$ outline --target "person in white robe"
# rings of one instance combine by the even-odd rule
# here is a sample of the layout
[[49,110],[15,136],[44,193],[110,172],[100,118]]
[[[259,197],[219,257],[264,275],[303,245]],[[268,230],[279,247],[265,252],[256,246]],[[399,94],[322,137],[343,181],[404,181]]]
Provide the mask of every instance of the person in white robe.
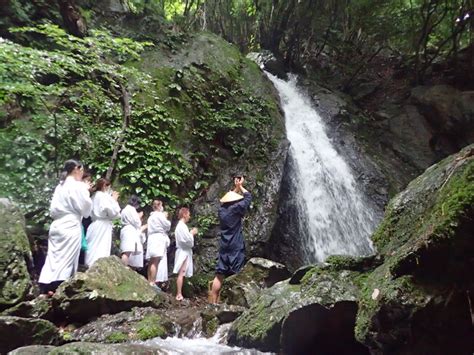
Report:
[[194,245],[194,238],[198,232],[197,228],[189,229],[186,224],[190,220],[191,216],[190,212],[188,208],[183,207],[179,211],[178,217],[179,221],[176,227],[175,231],[176,247],[175,260],[173,272],[178,274],[177,281],[176,279],[177,289],[176,300],[180,301],[183,300],[182,289],[184,277],[191,277],[193,274],[193,262],[192,255],[193,257],[192,249]]
[[119,196],[118,192],[114,191],[110,193],[110,181],[101,177],[96,183],[95,188],[96,191],[92,198],[92,211],[91,216],[93,221],[87,231],[86,238],[88,247],[85,258],[85,264],[89,267],[99,258],[110,256],[111,252],[112,240],[113,220],[120,217],[120,207],[117,201]]
[[147,222],[148,229],[148,238],[146,255],[146,259],[149,260],[148,267],[148,280],[150,285],[156,287],[156,282],[164,282],[168,280],[167,251],[170,241],[168,234],[172,223],[168,220],[168,213],[164,211],[163,203],[159,200],[153,200],[152,207],[153,207],[153,211],[150,215]]
[[70,277],[77,271],[81,247],[82,229],[81,218],[88,217],[91,211],[92,202],[89,193],[89,186],[81,181],[83,173],[83,167],[80,162],[73,160],[68,160],[65,163],[60,184],[56,188],[53,195],[50,207],[50,214],[53,220],[49,230],[48,248],[47,256],[38,281],[40,284],[42,294],[48,294],[51,296],[62,281],[66,280]]
[[146,225],[142,226],[141,217],[142,219],[143,212],[138,213],[136,209],[140,207],[140,199],[134,195],[129,200],[127,205],[121,212],[121,217],[122,227],[120,235],[120,243],[121,257],[124,264],[132,267],[139,268],[143,267],[143,232],[147,227]]

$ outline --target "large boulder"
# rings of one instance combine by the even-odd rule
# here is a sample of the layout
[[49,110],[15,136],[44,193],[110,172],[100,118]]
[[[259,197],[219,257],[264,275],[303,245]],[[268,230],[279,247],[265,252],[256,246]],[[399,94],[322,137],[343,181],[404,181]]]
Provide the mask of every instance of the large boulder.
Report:
[[234,322],[229,333],[229,343],[245,347],[254,347],[262,351],[287,352],[304,354],[313,352],[315,348],[322,353],[363,353],[367,351],[363,346],[355,341],[353,331],[357,309],[357,300],[359,296],[359,285],[361,274],[357,272],[336,270],[330,267],[315,267],[307,269],[302,278],[292,283],[288,280],[277,283],[271,288],[263,290],[260,296],[243,315]]
[[13,306],[19,303],[25,299],[31,287],[31,279],[28,270],[28,266],[32,264],[32,255],[28,238],[25,232],[25,223],[23,215],[20,212],[8,199],[0,198],[0,242],[1,246],[0,251],[0,311]]
[[9,316],[0,316],[0,353],[4,354],[14,349],[27,345],[54,345],[59,343],[60,339],[58,330],[53,324],[46,320],[25,318]]
[[366,279],[359,304],[356,329],[356,338],[369,347],[373,353],[470,353],[474,350],[472,321],[470,312],[474,287],[474,274],[466,270],[474,270],[474,245],[472,241],[474,225],[474,145],[471,145],[428,169],[390,202],[385,218],[373,237],[375,246],[384,258],[384,263],[375,269]]
[[290,277],[291,275],[284,265],[262,258],[253,258],[248,261],[244,267],[239,273],[225,279],[223,285],[221,293],[221,300],[226,303],[245,307],[249,307],[258,297],[262,289],[270,287],[276,283]]
[[85,322],[106,313],[115,313],[131,309],[135,307],[160,307],[165,301],[164,295],[155,291],[142,276],[124,265],[116,256],[98,259],[85,273],[78,273],[69,280],[62,283],[53,297],[53,302],[58,313],[70,320]]
[[111,315],[104,315],[97,319],[73,331],[71,335],[73,340],[90,342],[109,343],[118,343],[150,339],[157,337],[164,337],[172,335],[175,329],[173,322],[165,313],[150,307],[143,308],[135,308],[131,311],[118,313]]

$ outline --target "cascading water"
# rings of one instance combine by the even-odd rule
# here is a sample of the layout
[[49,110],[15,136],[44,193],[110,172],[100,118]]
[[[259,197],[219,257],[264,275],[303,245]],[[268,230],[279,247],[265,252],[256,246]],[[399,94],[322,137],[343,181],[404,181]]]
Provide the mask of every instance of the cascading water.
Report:
[[279,93],[285,116],[287,136],[291,144],[290,152],[295,163],[295,172],[297,204],[300,215],[298,219],[304,245],[303,249],[303,258],[306,263],[322,262],[328,255],[341,254],[358,256],[370,254],[373,250],[371,242],[369,238],[377,223],[375,215],[372,210],[365,202],[349,166],[337,152],[325,131],[323,120],[311,105],[309,100],[298,90],[295,76],[291,76],[288,82],[267,73]]

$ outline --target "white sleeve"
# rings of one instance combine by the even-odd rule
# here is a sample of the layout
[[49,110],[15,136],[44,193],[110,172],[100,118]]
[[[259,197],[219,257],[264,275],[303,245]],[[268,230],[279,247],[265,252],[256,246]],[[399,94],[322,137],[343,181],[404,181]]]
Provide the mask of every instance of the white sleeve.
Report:
[[192,248],[194,245],[194,238],[186,224],[184,223],[179,222],[176,228],[175,232],[176,240],[178,244],[187,248]]
[[171,221],[170,221],[165,217],[164,213],[159,213],[158,216],[160,222],[162,227],[163,228],[165,232],[169,232],[171,225]]
[[77,182],[73,188],[70,191],[71,202],[74,210],[84,218],[89,217],[91,212],[92,206],[92,201],[88,190],[86,185],[81,182]]
[[110,195],[104,194],[103,198],[101,198],[100,203],[100,209],[101,213],[109,219],[112,220],[118,218],[120,215],[120,207],[117,201],[114,200]]

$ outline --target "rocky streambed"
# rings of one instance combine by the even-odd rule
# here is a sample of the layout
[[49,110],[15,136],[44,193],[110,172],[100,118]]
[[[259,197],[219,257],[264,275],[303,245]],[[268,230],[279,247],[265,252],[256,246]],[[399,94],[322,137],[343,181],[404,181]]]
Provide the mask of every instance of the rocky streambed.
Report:
[[[190,300],[179,304],[168,294],[154,292],[141,276],[122,265],[117,257],[101,259],[85,273],[79,273],[60,287],[54,297],[45,300],[34,297],[37,291],[28,274],[28,265],[31,258],[28,240],[22,226],[21,216],[7,200],[1,200],[2,244],[12,257],[2,259],[0,335],[1,354],[16,349],[15,353],[105,352],[128,353],[134,352],[163,353],[165,345],[158,343],[135,343],[156,338],[200,336],[211,338],[222,324],[229,324],[228,345],[292,354],[327,354],[444,353],[471,354],[474,348],[472,295],[474,290],[473,266],[474,244],[472,240],[474,195],[474,146],[471,145],[429,168],[390,201],[383,222],[372,238],[378,254],[363,258],[332,256],[323,264],[302,267],[291,275],[282,264],[259,258],[250,259],[240,274],[227,279],[221,295],[223,305],[210,307],[206,302],[207,282],[211,276],[199,275],[187,281],[186,292]],[[38,345],[33,347],[19,348],[27,345]]]

